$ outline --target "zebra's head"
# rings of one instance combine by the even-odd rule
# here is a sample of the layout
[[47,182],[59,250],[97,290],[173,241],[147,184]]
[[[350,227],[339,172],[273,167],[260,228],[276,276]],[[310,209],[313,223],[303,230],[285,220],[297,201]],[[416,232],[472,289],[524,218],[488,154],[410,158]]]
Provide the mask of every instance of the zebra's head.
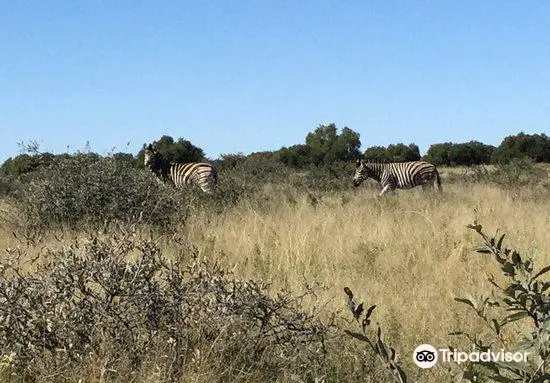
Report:
[[364,181],[372,175],[372,171],[366,164],[363,159],[357,159],[356,164],[357,168],[354,175],[353,180],[353,186],[357,187]]
[[152,164],[154,160],[153,159],[155,155],[155,151],[156,152],[152,144],[150,144],[146,146],[144,144],[144,164],[146,167],[150,167]]

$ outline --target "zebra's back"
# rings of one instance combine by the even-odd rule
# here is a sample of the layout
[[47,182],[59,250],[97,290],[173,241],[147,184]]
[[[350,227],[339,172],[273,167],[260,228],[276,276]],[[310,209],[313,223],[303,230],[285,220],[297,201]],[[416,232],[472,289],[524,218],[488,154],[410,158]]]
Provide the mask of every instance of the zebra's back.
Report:
[[435,165],[424,161],[408,161],[410,162],[392,163],[388,164],[388,168],[390,175],[395,183],[395,187],[403,189],[408,189],[423,185],[429,182],[431,182],[439,178],[439,175]]
[[203,191],[212,192],[218,181],[218,173],[216,168],[211,164],[203,162],[193,162],[189,163],[170,163],[170,173],[173,184],[177,187],[196,185],[200,187]]

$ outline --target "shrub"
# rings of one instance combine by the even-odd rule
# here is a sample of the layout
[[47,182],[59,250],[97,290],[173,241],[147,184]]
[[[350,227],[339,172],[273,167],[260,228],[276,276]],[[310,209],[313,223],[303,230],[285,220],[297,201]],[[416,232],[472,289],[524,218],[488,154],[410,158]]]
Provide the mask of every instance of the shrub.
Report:
[[[42,251],[39,256],[41,262],[29,264],[23,261],[30,258],[21,250],[8,250],[6,261],[0,268],[0,354],[16,375],[27,380],[40,380],[46,377],[72,375],[90,380],[94,373],[110,381],[127,379],[130,373],[137,382],[151,375],[150,368],[154,366],[159,381],[178,380],[185,373],[191,374],[208,364],[215,381],[232,381],[239,376],[255,376],[257,381],[271,381],[289,371],[311,379],[321,374],[324,361],[324,342],[332,327],[315,319],[316,313],[302,310],[300,302],[314,293],[309,289],[299,296],[282,290],[275,297],[269,296],[263,283],[238,281],[216,265],[199,262],[195,252],[180,244],[179,262],[170,262],[155,245],[153,240],[140,240],[130,231],[123,230],[104,238],[92,234],[84,243],[73,243],[60,249]],[[101,372],[92,370],[96,364],[102,365]]]
[[0,169],[0,173],[3,173],[7,175],[12,175],[16,176],[33,172],[43,167],[49,166],[55,160],[55,156],[50,153],[36,153],[32,155],[24,153],[13,158],[10,158],[3,163]]
[[178,198],[178,194],[157,182],[148,172],[133,168],[130,163],[109,158],[96,157],[85,154],[78,154],[65,158],[61,158],[50,167],[36,172],[24,189],[21,197],[17,202],[17,207],[22,211],[30,227],[41,229],[63,226],[76,227],[86,224],[97,226],[113,221],[127,222],[136,220],[140,216],[148,223],[157,226],[167,228],[175,212],[179,211],[180,218],[185,215],[184,206]]
[[21,182],[17,177],[6,175],[0,175],[0,198],[16,198],[20,195],[22,188]]
[[547,175],[544,169],[537,167],[531,159],[525,158],[517,158],[506,163],[495,165],[494,170],[489,170],[485,167],[481,166],[472,168],[465,177],[465,180],[471,182],[488,182],[493,183],[505,188],[512,188],[516,189],[519,187],[540,184],[541,180],[547,179]]
[[[467,305],[473,309],[476,315],[486,323],[492,334],[491,339],[483,339],[477,334],[470,334],[459,331],[453,334],[467,337],[479,351],[488,351],[492,345],[499,344],[504,350],[531,351],[530,360],[526,362],[484,361],[472,362],[466,365],[464,377],[473,382],[485,378],[500,382],[523,382],[544,383],[550,380],[550,282],[540,277],[550,271],[550,265],[535,272],[533,259],[521,256],[518,252],[503,246],[504,235],[492,238],[483,233],[481,225],[475,222],[467,226],[483,238],[483,245],[475,250],[479,253],[487,254],[498,263],[505,278],[505,282],[500,282],[491,274],[487,280],[497,289],[490,296],[477,299],[470,295],[456,300]],[[530,324],[531,331],[520,336],[521,340],[516,343],[510,340],[510,336],[504,336],[504,328],[512,323],[525,320]],[[495,308],[502,308],[506,314],[495,312]]]

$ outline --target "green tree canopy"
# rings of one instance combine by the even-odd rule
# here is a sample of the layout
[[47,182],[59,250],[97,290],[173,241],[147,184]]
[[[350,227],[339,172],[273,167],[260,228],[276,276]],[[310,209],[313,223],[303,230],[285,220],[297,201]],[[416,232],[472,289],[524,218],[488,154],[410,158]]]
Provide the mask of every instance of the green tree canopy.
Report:
[[357,158],[361,144],[359,134],[346,127],[343,128],[339,135],[335,123],[327,125],[321,125],[316,128],[314,132],[309,133],[306,137],[306,145],[307,149],[303,148],[303,154],[308,153],[312,163],[316,165],[332,163],[336,161],[348,161]]
[[537,162],[550,162],[550,137],[544,134],[538,134],[530,135],[522,132],[516,135],[506,137],[497,149],[493,152],[492,157],[493,162],[498,163],[506,163],[516,158],[529,158]]
[[364,157],[367,159],[371,159],[390,160],[390,158],[386,148],[382,146],[374,146],[367,148],[364,153]]
[[[170,136],[164,135],[156,142],[156,147],[159,152],[167,157],[170,161],[184,163],[202,161],[206,159],[203,151],[200,147],[193,145],[190,141],[180,138],[176,141]],[[143,167],[143,148],[138,154],[137,159],[139,167]]]
[[406,145],[402,143],[396,144],[390,144],[386,149],[382,146],[375,146],[367,148],[364,153],[364,157],[368,159],[377,159],[386,160],[394,162],[416,161],[420,159],[420,154],[419,149],[417,145],[413,143]]
[[32,172],[42,167],[51,165],[55,158],[54,154],[48,153],[41,153],[32,155],[26,154],[22,154],[12,158],[11,157],[6,160],[1,167],[0,170],[3,174],[17,176]]
[[278,151],[278,155],[279,161],[287,166],[297,168],[301,168],[308,165],[312,162],[311,160],[309,147],[303,144],[299,144],[288,147],[283,147]]
[[472,141],[464,143],[453,143],[449,142],[436,144],[431,145],[424,159],[438,166],[467,166],[483,164],[489,164],[491,161],[491,156],[495,148],[490,145],[486,145],[477,141]]

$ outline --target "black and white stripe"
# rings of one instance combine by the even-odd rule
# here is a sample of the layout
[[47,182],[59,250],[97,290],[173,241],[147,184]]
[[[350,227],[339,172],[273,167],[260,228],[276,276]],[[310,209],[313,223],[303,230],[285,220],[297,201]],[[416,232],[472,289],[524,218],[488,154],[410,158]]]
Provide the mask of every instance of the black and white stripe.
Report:
[[404,189],[410,189],[418,186],[434,188],[433,187],[435,181],[440,192],[442,191],[441,180],[438,172],[436,168],[433,164],[422,161],[400,162],[395,163],[380,161],[371,161],[357,160],[357,168],[353,180],[353,185],[357,187],[368,178],[372,178],[381,183],[383,188],[380,195],[384,194],[387,190]]
[[144,163],[147,168],[156,175],[159,180],[170,183],[176,187],[195,185],[201,188],[205,193],[212,193],[218,182],[218,173],[215,167],[208,163],[202,162],[180,163],[172,162],[166,157],[157,151],[152,144],[150,144],[144,148]]

